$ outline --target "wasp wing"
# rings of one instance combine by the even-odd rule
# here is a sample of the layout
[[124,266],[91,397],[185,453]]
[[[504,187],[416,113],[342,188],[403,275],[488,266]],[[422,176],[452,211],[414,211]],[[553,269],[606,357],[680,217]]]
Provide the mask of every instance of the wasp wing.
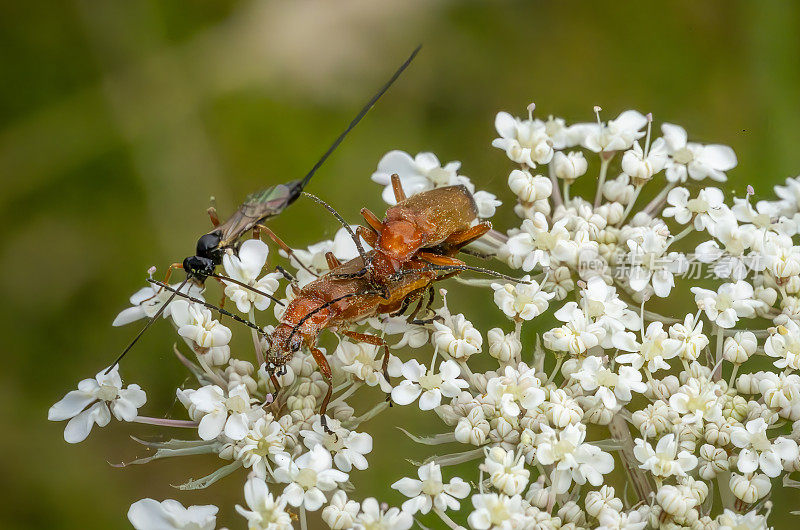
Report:
[[250,194],[233,215],[224,223],[215,229],[221,232],[222,236],[219,247],[224,248],[232,245],[246,232],[262,221],[279,214],[296,199],[299,194],[295,181],[287,184],[281,184],[269,187]]

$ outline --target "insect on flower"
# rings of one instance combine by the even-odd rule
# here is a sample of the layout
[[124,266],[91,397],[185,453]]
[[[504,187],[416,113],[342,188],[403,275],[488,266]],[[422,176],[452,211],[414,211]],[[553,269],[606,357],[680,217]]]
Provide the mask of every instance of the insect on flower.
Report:
[[362,108],[356,116],[319,159],[303,179],[276,185],[257,191],[249,195],[233,215],[223,222],[219,218],[214,205],[207,210],[214,229],[198,238],[195,255],[185,258],[182,263],[174,263],[168,267],[163,283],[167,283],[174,269],[183,269],[186,273],[186,278],[161,307],[157,313],[151,317],[109,368],[116,366],[149,327],[162,313],[182,288],[190,281],[201,287],[208,277],[238,285],[257,294],[271,299],[277,303],[281,303],[272,296],[232,278],[216,274],[215,269],[222,261],[223,255],[238,248],[240,238],[252,229],[254,238],[260,238],[263,232],[285,251],[292,255],[292,250],[269,229],[263,223],[267,220],[278,215],[295,201],[301,194],[311,178],[349,133],[399,77],[410,64],[422,47],[418,46],[382,87]]

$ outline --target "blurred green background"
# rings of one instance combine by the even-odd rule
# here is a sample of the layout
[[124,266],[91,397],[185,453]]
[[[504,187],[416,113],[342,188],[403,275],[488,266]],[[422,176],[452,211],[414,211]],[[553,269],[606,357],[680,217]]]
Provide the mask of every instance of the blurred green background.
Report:
[[[214,470],[219,461],[204,457],[123,469],[108,466],[143,453],[126,435],[152,433],[142,426],[116,424],[93,432],[87,442],[71,448],[62,440],[63,423],[47,423],[46,409],[79,381],[107,365],[134,332],[134,327],[115,329],[109,324],[155,263],[160,269],[192,252],[196,236],[209,228],[205,210],[212,194],[224,216],[251,190],[302,176],[363,103],[418,42],[425,46],[414,64],[312,181],[309,189],[335,205],[346,218],[357,222],[360,206],[381,212],[380,188],[368,180],[382,154],[391,149],[435,151],[442,161],[458,160],[477,185],[511,201],[504,183],[510,166],[502,152],[491,148],[494,114],[503,108],[523,115],[528,102],[537,102],[537,115],[558,114],[572,121],[592,120],[592,105],[602,105],[606,120],[631,107],[686,127],[692,139],[730,144],[740,158],[727,186],[739,191],[751,183],[759,196],[769,196],[771,186],[800,171],[800,4],[793,2],[601,2],[288,1],[197,1],[69,0],[65,2],[4,2],[0,11],[0,190],[2,329],[4,365],[0,375],[0,487],[2,528],[125,528],[129,503],[146,496],[224,506],[220,522],[237,529],[243,522],[229,507],[242,500],[242,476],[229,477],[206,491],[184,495],[169,486]],[[186,375],[171,355],[172,330],[163,324],[149,333],[123,366],[123,377],[149,391],[145,412],[158,417],[172,408],[173,390]],[[396,467],[397,456],[422,458],[426,452],[399,438],[392,425],[403,425],[411,416],[395,407],[371,428],[376,441],[369,471],[355,475],[360,496],[373,495],[397,505],[401,499],[388,485],[413,469]],[[271,225],[290,244],[300,247],[331,236],[338,227],[318,208],[301,200]],[[489,307],[489,295],[452,283],[453,307],[470,295],[484,297],[487,304],[473,304],[467,314],[484,329],[504,322]],[[777,509],[796,508],[797,490],[776,490]],[[502,230],[515,224],[509,207],[493,221]],[[774,519],[779,529],[796,521],[788,517]],[[423,433],[436,427],[416,424],[412,430]]]

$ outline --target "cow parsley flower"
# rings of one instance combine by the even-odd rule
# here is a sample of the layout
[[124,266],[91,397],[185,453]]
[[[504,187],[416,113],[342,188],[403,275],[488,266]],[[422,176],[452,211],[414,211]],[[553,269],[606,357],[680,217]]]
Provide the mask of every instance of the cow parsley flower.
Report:
[[684,476],[697,466],[698,458],[685,450],[678,451],[679,446],[674,434],[670,433],[658,440],[655,449],[643,439],[636,439],[635,443],[634,454],[641,464],[640,468],[649,471],[656,477]]
[[606,367],[600,357],[594,356],[588,356],[583,362],[580,369],[572,375],[579,382],[585,391],[595,391],[595,395],[603,401],[603,405],[610,409],[615,409],[620,401],[627,404],[632,398],[632,392],[644,393],[648,387],[642,380],[642,376],[639,370],[626,366],[620,366],[617,372]]
[[287,500],[280,496],[275,499],[269,491],[266,483],[262,478],[252,477],[246,481],[244,488],[245,501],[249,509],[236,505],[237,512],[247,519],[249,530],[289,530],[293,528],[291,516],[286,510]]
[[[258,278],[266,263],[269,251],[268,245],[261,240],[251,239],[244,242],[239,249],[238,255],[223,254],[222,263],[228,276],[260,291],[272,295],[279,287],[279,280],[283,276],[278,272],[270,273]],[[225,282],[225,295],[235,303],[240,312],[246,313],[250,311],[251,305],[260,311],[267,309],[271,302],[270,298],[231,282]]]
[[520,495],[509,496],[504,494],[490,493],[473,495],[471,499],[474,509],[469,515],[468,520],[470,527],[476,530],[487,530],[491,528],[523,528],[526,521],[525,507]]
[[410,529],[413,523],[412,515],[395,507],[387,508],[382,508],[375,498],[371,497],[364,500],[361,504],[361,511],[355,519],[354,526],[355,530],[406,530]]
[[[174,293],[166,289],[154,287],[150,285],[139,290],[130,297],[131,307],[125,309],[119,313],[112,323],[112,326],[122,326],[135,321],[145,318],[151,318],[160,310],[163,305]],[[203,300],[202,289],[192,282],[188,282],[181,287],[181,284],[174,284],[170,286],[174,289],[193,297]],[[171,311],[169,305],[162,314],[162,318],[169,318]]]
[[348,477],[346,473],[332,468],[332,461],[331,454],[319,444],[294,460],[286,455],[281,455],[277,457],[278,466],[273,473],[276,480],[287,484],[281,496],[292,506],[298,507],[302,506],[309,511],[316,511],[326,502],[325,492],[331,491],[337,488],[338,484],[346,481]]
[[480,333],[463,314],[450,315],[448,311],[444,318],[444,322],[434,321],[435,330],[432,337],[432,341],[439,349],[457,360],[467,360],[472,355],[481,351],[483,339]]
[[537,120],[522,120],[513,117],[506,112],[498,112],[495,121],[495,127],[500,137],[492,141],[493,146],[504,150],[510,160],[535,168],[537,164],[548,164],[554,155],[553,143],[547,133],[545,124]]
[[392,400],[399,405],[408,405],[420,397],[419,406],[421,410],[430,410],[439,406],[443,397],[455,397],[461,389],[467,387],[468,383],[460,378],[460,368],[455,361],[449,360],[440,364],[438,373],[426,370],[425,366],[412,359],[402,365],[402,373],[404,380],[392,389],[391,394]]
[[218,507],[211,505],[184,507],[180,502],[170,499],[159,502],[150,498],[145,498],[134,503],[130,506],[127,516],[133,527],[137,530],[214,530],[216,526],[216,516]]
[[531,280],[528,274],[521,279],[527,283],[509,284],[492,283],[491,286],[494,291],[494,301],[507,317],[524,320],[530,320],[542,314],[549,307],[549,302],[555,295],[544,291],[537,281]]
[[391,182],[391,176],[396,173],[400,178],[406,196],[411,196],[437,187],[458,184],[458,171],[462,163],[456,161],[450,162],[443,166],[435,155],[429,152],[418,153],[414,158],[404,151],[394,150],[384,155],[378,164],[377,170],[372,175],[372,180],[381,185],[385,186],[382,197],[385,202],[391,205],[396,204]]
[[196,303],[190,303],[184,300],[175,300],[170,306],[172,317],[178,329],[178,334],[186,339],[193,341],[199,348],[210,348],[228,345],[232,336],[231,330],[212,317],[211,311]]
[[727,180],[725,172],[737,166],[737,159],[735,153],[730,147],[718,144],[704,145],[687,141],[689,137],[684,129],[677,125],[666,123],[662,125],[662,132],[670,158],[667,166],[666,177],[669,182],[685,182],[689,176],[694,180],[702,180],[706,178],[722,182]]
[[322,511],[322,520],[332,529],[336,530],[353,528],[355,519],[359,513],[360,507],[359,503],[348,499],[346,493],[341,490],[337,490],[333,495],[328,505]]
[[267,477],[268,459],[274,460],[277,455],[285,452],[286,435],[282,426],[273,418],[272,414],[268,414],[256,420],[238,445],[236,457],[243,462],[244,467],[252,468],[255,475],[262,478]]
[[692,287],[691,290],[694,295],[698,308],[704,311],[707,317],[721,327],[726,328],[732,328],[740,318],[754,318],[756,314],[755,310],[763,303],[754,298],[753,286],[746,282],[741,280],[734,283],[724,283],[716,292],[698,287]]
[[440,511],[457,510],[461,507],[458,499],[464,499],[470,492],[470,486],[459,477],[454,477],[447,485],[443,481],[440,466],[432,462],[418,468],[418,480],[406,477],[394,482],[391,487],[410,498],[402,504],[403,511],[412,514],[419,512],[426,514],[433,508]]
[[48,410],[48,420],[53,421],[70,420],[65,427],[64,438],[68,443],[78,443],[86,439],[95,423],[102,428],[110,422],[112,413],[119,421],[133,421],[137,414],[137,410],[146,403],[146,394],[138,385],[132,384],[123,389],[118,365],[114,365],[106,375],[107,368],[101,371],[92,379],[85,379],[79,382],[77,390],[71,391]]
[[731,442],[737,447],[741,448],[737,461],[737,468],[743,473],[751,473],[760,468],[768,477],[777,477],[783,469],[783,462],[795,460],[798,456],[798,445],[793,439],[778,436],[773,442],[767,436],[768,425],[763,418],[757,418],[747,422],[744,427],[737,425],[731,429]]
[[319,445],[324,447],[333,454],[333,460],[337,468],[344,472],[348,473],[354,468],[361,470],[367,469],[368,465],[365,455],[371,452],[373,447],[373,440],[371,435],[348,430],[343,428],[339,420],[333,419],[329,421],[329,428],[333,433],[327,433],[322,426],[320,420],[315,421],[311,430],[300,430],[305,447],[311,449]]
[[489,475],[489,482],[500,492],[510,496],[521,494],[527,486],[530,474],[529,470],[525,469],[525,460],[522,456],[511,451],[507,451],[500,447],[495,447],[486,451],[486,457],[480,469]]
[[197,412],[202,415],[199,423],[198,434],[204,440],[213,440],[223,433],[233,440],[242,440],[248,435],[250,419],[249,414],[253,400],[250,396],[245,385],[239,384],[226,393],[223,389],[216,385],[207,385],[189,394],[188,397]]
[[553,490],[557,494],[566,492],[573,481],[578,484],[585,484],[587,481],[594,486],[601,486],[603,479],[603,475],[610,473],[614,467],[614,461],[612,456],[595,446],[585,443],[586,433],[585,424],[569,425],[560,431],[556,431],[546,425],[541,425],[542,433],[537,439],[536,460],[544,466],[554,465],[551,475],[551,479]]

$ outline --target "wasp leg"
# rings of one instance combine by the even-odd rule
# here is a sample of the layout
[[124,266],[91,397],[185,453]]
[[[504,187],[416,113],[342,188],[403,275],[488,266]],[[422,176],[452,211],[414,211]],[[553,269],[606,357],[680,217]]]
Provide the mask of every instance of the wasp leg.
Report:
[[360,212],[369,226],[373,230],[377,233],[380,233],[383,226],[382,222],[376,215],[366,208],[361,208]]
[[276,266],[275,269],[277,272],[281,273],[284,278],[288,281],[293,284],[296,284],[297,281],[295,277],[290,273],[280,266]]
[[392,174],[391,177],[391,182],[395,198],[397,203],[404,201],[406,199],[406,195],[403,189],[401,180],[398,174]]
[[483,222],[465,230],[455,232],[441,244],[446,247],[452,247],[457,250],[481,237],[489,231],[492,227],[491,223],[487,222]]
[[[384,354],[382,362],[382,373],[387,382],[391,385],[388,372],[388,365],[390,357],[390,353],[388,345],[383,338],[373,335],[349,331],[344,331],[343,334],[357,341],[384,348]],[[387,394],[387,402],[390,398],[390,394]]]
[[221,223],[215,206],[211,205],[207,210],[207,212],[210,218],[212,224],[214,228],[218,227]]
[[[219,283],[222,288],[222,297],[219,306],[220,309],[224,309],[225,301],[226,303],[227,298],[225,294],[225,289],[227,285],[228,284],[225,284],[223,280],[219,278],[215,278]],[[222,313],[220,313],[220,321],[222,318]]]
[[341,263],[332,252],[328,251],[330,252],[326,252],[325,256],[329,269],[334,269],[340,266],[342,264]]
[[164,279],[162,283],[167,284],[169,283],[169,280],[172,274],[173,270],[178,269],[183,269],[183,265],[180,263],[172,263],[168,268],[165,275]]
[[269,228],[262,224],[258,224],[253,227],[253,232],[254,238],[260,239],[260,232],[265,234],[288,255],[291,264],[292,258],[302,269],[316,277],[320,276],[318,274],[310,270],[296,255],[291,247],[290,247],[284,242]]
[[334,434],[332,430],[328,427],[326,415],[327,407],[332,394],[332,373],[331,368],[324,354],[317,348],[311,345],[310,350],[322,374],[324,379],[328,383],[328,388],[320,409],[320,421],[322,426],[326,433],[330,434]]

